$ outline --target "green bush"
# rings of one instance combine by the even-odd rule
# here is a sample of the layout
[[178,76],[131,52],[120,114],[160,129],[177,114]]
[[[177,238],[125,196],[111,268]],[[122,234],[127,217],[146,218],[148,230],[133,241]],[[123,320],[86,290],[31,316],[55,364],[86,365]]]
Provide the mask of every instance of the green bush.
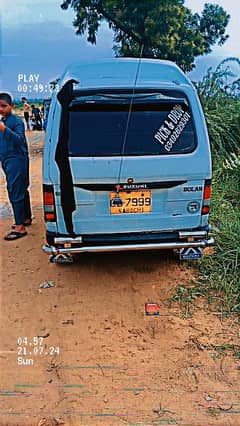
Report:
[[196,85],[202,104],[205,113],[213,156],[213,188],[210,221],[213,226],[213,232],[216,243],[212,254],[203,256],[199,264],[200,278],[195,285],[187,288],[178,288],[176,293],[173,297],[174,300],[180,300],[186,304],[189,311],[188,304],[197,297],[204,296],[210,301],[217,302],[222,311],[226,313],[235,313],[240,314],[240,152],[239,148],[240,136],[240,79],[234,79],[234,75],[228,66],[229,62],[233,62],[239,67],[240,61],[234,58],[228,58],[220,63],[215,71],[209,69],[205,77]]
[[240,60],[233,58],[229,58],[219,64],[215,71],[209,69],[207,74],[197,86],[206,117],[213,156],[213,191],[211,203],[211,214],[210,218],[215,236],[216,244],[213,254],[209,256],[204,256],[200,263],[200,270],[203,283],[213,297],[217,298],[225,311],[240,313],[240,213],[240,157],[239,153],[240,131],[240,79],[236,79],[228,66],[224,68],[231,60],[240,66]]
[[203,257],[200,263],[200,270],[202,278],[202,283],[213,293],[218,297],[223,309],[229,312],[237,312],[240,314],[240,222],[240,174],[238,168],[228,169],[224,168],[224,163],[215,166],[213,184],[213,192],[211,204],[211,222],[213,226],[216,242],[216,246],[212,255]]
[[236,58],[227,58],[219,64],[215,71],[209,68],[205,77],[198,83],[196,85],[203,107],[208,128],[213,155],[214,159],[217,156],[227,156],[232,152],[237,153],[239,149],[240,131],[240,78],[236,79],[228,64],[230,62],[240,67],[240,61]]

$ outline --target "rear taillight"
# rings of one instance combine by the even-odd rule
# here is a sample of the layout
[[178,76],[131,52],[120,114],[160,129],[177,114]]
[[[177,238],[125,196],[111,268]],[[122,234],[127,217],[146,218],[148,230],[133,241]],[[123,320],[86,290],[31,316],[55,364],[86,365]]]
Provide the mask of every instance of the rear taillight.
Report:
[[43,184],[43,194],[44,214],[44,220],[50,222],[55,222],[56,220],[56,214],[55,203],[53,186],[51,185],[49,185]]
[[211,180],[206,180],[205,183],[203,195],[203,201],[201,214],[204,215],[209,214],[210,210],[210,206],[211,192],[212,187],[211,184]]

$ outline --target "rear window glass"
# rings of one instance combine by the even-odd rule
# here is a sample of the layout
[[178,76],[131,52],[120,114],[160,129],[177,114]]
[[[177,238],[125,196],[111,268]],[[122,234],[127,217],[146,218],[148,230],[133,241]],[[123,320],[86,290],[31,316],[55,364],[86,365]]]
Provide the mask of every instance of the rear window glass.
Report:
[[[165,155],[189,153],[195,149],[197,144],[191,111],[186,99],[167,96],[150,95],[136,97],[130,106],[129,98],[99,97],[89,97],[75,100],[70,106],[69,115],[69,140],[68,144],[69,156],[117,156],[122,155],[126,156],[147,155]],[[131,106],[131,114],[128,113]]]

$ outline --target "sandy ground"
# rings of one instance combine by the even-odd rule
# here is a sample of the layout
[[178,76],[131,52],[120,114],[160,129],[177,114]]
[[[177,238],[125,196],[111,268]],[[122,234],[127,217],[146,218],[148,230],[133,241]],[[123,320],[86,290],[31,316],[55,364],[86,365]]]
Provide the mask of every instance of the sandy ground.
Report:
[[[2,267],[0,349],[0,426],[90,425],[186,425],[197,426],[222,425],[240,425],[240,371],[239,326],[236,318],[223,319],[219,313],[209,309],[204,300],[200,299],[191,307],[191,315],[186,316],[185,307],[171,300],[177,286],[190,284],[195,277],[193,270],[170,255],[160,252],[123,253],[84,255],[73,265],[57,265],[48,263],[48,256],[40,249],[45,240],[42,212],[41,171],[43,136],[42,132],[31,132],[28,137],[31,154],[31,196],[35,219],[27,237],[17,241],[7,242],[2,240]],[[2,175],[0,181],[1,188],[0,207],[2,236],[6,233],[13,222],[5,188],[5,181]],[[154,317],[145,315],[144,307],[147,302],[159,303],[161,315]],[[39,286],[45,281],[51,281],[54,286],[44,289]]]

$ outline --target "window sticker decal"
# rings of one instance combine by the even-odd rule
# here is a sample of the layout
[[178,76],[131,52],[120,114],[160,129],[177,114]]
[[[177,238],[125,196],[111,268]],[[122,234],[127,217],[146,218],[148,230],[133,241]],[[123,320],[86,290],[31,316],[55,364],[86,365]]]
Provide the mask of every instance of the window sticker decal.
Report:
[[181,105],[176,104],[168,114],[166,118],[163,123],[155,134],[154,137],[158,142],[162,144],[167,152],[171,151],[174,145],[182,133],[184,129],[191,117],[188,111],[184,111]]

